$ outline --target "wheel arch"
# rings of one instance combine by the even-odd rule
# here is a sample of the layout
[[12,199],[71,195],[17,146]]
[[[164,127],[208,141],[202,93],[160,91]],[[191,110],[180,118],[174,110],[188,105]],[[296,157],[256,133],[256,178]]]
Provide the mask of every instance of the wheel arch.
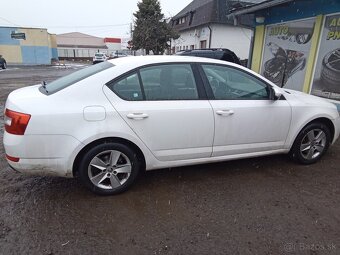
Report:
[[317,122],[322,123],[328,127],[331,133],[331,137],[330,142],[331,144],[334,138],[335,132],[335,127],[333,122],[329,118],[325,117],[319,117],[312,120],[311,120],[301,127],[296,134],[290,146],[290,148],[291,150],[293,146],[296,140],[296,139],[300,133],[304,128],[312,123],[316,123]]
[[142,171],[145,171],[146,164],[145,157],[141,149],[134,143],[127,139],[118,137],[104,137],[106,138],[101,138],[93,141],[89,143],[80,150],[75,158],[75,159],[72,166],[72,173],[74,177],[77,176],[78,170],[82,156],[90,149],[97,145],[110,142],[123,144],[128,146],[132,148],[137,154],[138,159],[141,160],[142,164]]

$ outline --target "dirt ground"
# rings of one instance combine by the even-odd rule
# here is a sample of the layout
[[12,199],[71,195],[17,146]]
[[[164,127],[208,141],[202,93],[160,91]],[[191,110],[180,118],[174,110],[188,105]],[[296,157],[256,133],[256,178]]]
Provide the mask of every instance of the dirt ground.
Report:
[[[0,149],[0,254],[340,254],[340,142],[339,140],[317,164],[306,166],[298,165],[292,162],[284,155],[195,166],[161,170],[149,172],[139,179],[129,192],[116,196],[106,197],[95,196],[74,179],[24,176],[11,170],[4,159],[4,152],[2,142]],[[3,108],[7,96],[12,90],[27,85],[39,83],[43,80],[49,81],[74,71],[80,67],[63,68],[49,67],[11,67],[7,70],[0,72],[1,141],[3,133]]]

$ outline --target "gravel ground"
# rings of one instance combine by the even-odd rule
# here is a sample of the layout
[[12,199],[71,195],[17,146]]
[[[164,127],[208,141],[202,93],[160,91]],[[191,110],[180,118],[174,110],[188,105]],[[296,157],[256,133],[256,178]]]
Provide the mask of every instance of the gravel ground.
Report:
[[[0,148],[0,254],[340,254],[340,191],[339,187],[340,143],[339,140],[317,164],[306,166],[298,165],[290,161],[287,156],[283,155],[161,170],[148,172],[138,180],[131,190],[118,196],[104,197],[96,196],[87,190],[75,179],[24,176],[11,170],[4,159],[4,151],[1,143]],[[1,140],[3,131],[3,108],[7,96],[12,90],[27,85],[39,83],[43,80],[50,81],[81,68],[77,66],[66,68],[42,67],[12,67],[0,73]]]

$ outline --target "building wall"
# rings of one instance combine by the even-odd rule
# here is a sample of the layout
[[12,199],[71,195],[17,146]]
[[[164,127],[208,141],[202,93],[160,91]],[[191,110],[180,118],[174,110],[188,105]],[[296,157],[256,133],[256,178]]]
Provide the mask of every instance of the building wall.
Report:
[[180,32],[180,38],[177,39],[172,41],[172,47],[175,47],[175,51],[177,52],[181,50],[185,50],[192,49],[199,49],[200,47],[200,42],[202,41],[206,41],[208,46],[209,44],[209,32],[208,27],[204,26],[200,27],[193,29]]
[[[252,64],[251,66],[253,70],[262,74],[264,73],[266,62],[268,61],[265,57],[266,48],[268,57],[268,42],[272,41],[267,39],[271,36],[270,28],[276,27],[277,38],[281,40],[278,44],[283,49],[287,51],[289,42],[292,46],[297,37],[292,37],[294,30],[290,31],[286,34],[282,33],[281,29],[288,27],[292,27],[301,31],[305,28],[298,25],[308,20],[314,20],[314,24],[312,30],[312,35],[308,42],[310,49],[304,56],[306,63],[295,75],[302,74],[302,69],[304,73],[304,78],[301,83],[299,90],[329,99],[336,103],[340,110],[340,83],[336,84],[336,80],[340,81],[340,70],[336,70],[338,67],[328,67],[323,64],[328,54],[330,54],[336,50],[340,50],[340,36],[336,36],[329,38],[327,32],[332,31],[335,36],[340,31],[340,1],[336,0],[318,0],[314,1],[310,1],[307,6],[303,1],[294,1],[286,5],[272,8],[260,11],[254,15],[265,17],[264,24],[256,24],[255,35],[253,47]],[[299,52],[302,45],[300,41],[300,45],[296,44],[296,47],[289,46],[290,54],[291,50]],[[334,19],[331,25],[330,19]]]
[[62,47],[58,47],[58,57],[61,59],[89,59],[89,60],[93,58],[95,54],[95,53],[99,52],[106,53],[108,56],[111,52],[107,49],[93,48],[82,48]]
[[49,40],[50,44],[49,44],[51,51],[51,55],[52,59],[58,59],[57,42],[56,34],[50,34],[49,36]]
[[[252,31],[248,29],[226,25],[218,24],[210,24],[211,32],[211,39],[210,48],[226,48],[231,50],[241,59],[248,59],[249,53],[250,43],[252,35]],[[175,51],[194,49],[201,49],[202,41],[206,41],[206,48],[209,48],[210,30],[208,26],[203,26],[195,29],[184,31],[180,33],[180,38],[172,42],[172,47],[175,47]]]
[[[0,27],[0,54],[4,56],[8,64],[50,64],[52,56],[55,56],[57,59],[56,51],[51,47],[56,45],[52,43],[51,37],[51,36],[46,29],[30,28],[4,27]],[[25,39],[15,39],[11,37],[12,32],[17,33],[25,33]]]
[[251,40],[252,35],[252,31],[249,29],[239,27],[235,27],[227,26],[219,24],[215,24],[211,26],[212,29],[211,48],[226,48],[233,51],[240,59],[248,59]]
[[115,43],[107,42],[105,43],[108,48],[108,50],[111,52],[109,53],[114,52],[118,50],[119,52],[121,49],[121,43]]

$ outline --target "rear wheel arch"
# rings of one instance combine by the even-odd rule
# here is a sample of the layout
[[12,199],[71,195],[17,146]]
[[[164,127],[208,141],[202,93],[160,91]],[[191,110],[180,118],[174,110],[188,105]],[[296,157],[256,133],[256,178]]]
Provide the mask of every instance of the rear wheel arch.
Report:
[[117,137],[105,137],[107,138],[103,138],[93,141],[85,146],[86,147],[82,148],[75,158],[74,162],[73,163],[72,172],[74,177],[78,175],[79,166],[82,158],[86,153],[88,151],[92,148],[100,144],[109,143],[114,143],[123,144],[129,147],[134,151],[135,151],[139,160],[141,161],[142,169],[145,170],[146,163],[145,161],[145,157],[141,149],[134,143],[126,139]]

